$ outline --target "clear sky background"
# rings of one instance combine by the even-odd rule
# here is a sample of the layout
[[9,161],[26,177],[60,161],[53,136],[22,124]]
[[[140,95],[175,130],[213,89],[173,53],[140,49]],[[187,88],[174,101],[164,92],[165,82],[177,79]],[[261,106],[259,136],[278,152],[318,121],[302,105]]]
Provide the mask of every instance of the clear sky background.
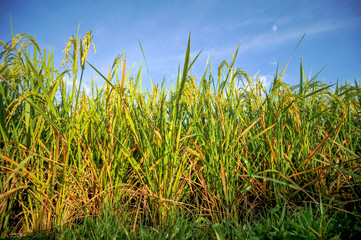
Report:
[[[322,1],[318,0],[281,0],[277,1],[257,0],[248,1],[206,0],[191,0],[151,1],[129,0],[125,1],[67,0],[33,0],[0,0],[0,39],[6,42],[11,39],[10,14],[12,19],[15,34],[24,32],[36,37],[40,46],[54,48],[55,64],[59,66],[64,55],[63,51],[65,44],[76,31],[80,22],[79,35],[84,36],[86,32],[92,30],[97,51],[95,55],[90,54],[88,61],[106,75],[116,56],[125,50],[127,58],[127,71],[135,62],[134,75],[143,61],[143,84],[150,88],[149,79],[137,38],[138,34],[147,59],[153,83],[161,83],[164,75],[168,87],[175,82],[178,66],[183,64],[189,33],[192,32],[191,47],[192,56],[203,50],[192,71],[196,78],[200,78],[204,72],[208,56],[213,59],[213,66],[215,70],[223,59],[230,62],[239,42],[242,41],[238,56],[235,64],[253,76],[258,73],[268,86],[275,73],[277,62],[283,67],[304,33],[305,37],[292,59],[283,81],[296,85],[299,81],[299,70],[300,58],[303,57],[304,67],[307,76],[315,74],[326,66],[318,78],[326,83],[335,83],[338,79],[343,82],[361,80],[361,0]],[[90,75],[95,77],[96,73],[87,66],[85,84],[90,84]],[[98,76],[97,81],[98,87],[104,83]]]

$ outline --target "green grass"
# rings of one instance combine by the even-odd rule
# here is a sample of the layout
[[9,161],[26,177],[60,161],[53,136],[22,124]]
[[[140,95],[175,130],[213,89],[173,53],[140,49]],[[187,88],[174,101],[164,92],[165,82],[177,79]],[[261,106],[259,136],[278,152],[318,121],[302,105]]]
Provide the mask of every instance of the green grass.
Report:
[[307,207],[296,211],[276,206],[267,213],[260,216],[258,220],[254,220],[250,215],[248,219],[238,221],[232,220],[213,223],[206,218],[200,217],[193,219],[179,218],[174,222],[168,222],[163,226],[157,226],[153,227],[141,225],[134,227],[126,224],[119,219],[119,216],[113,214],[111,209],[104,209],[100,217],[89,218],[81,224],[75,224],[69,228],[61,229],[57,226],[50,232],[43,231],[24,236],[16,235],[11,239],[20,239],[24,240],[29,239],[309,239],[358,239],[361,235],[361,220],[341,212],[333,213],[333,215],[328,215],[324,213],[319,209],[312,209],[312,207]]
[[[323,239],[335,236],[330,228],[337,214],[360,221],[361,89],[358,82],[328,85],[318,81],[316,76],[306,79],[301,60],[299,84],[290,86],[282,81],[287,65],[281,70],[277,69],[272,86],[266,90],[257,76],[252,78],[243,70],[234,66],[237,51],[229,64],[225,61],[214,71],[210,63],[199,80],[188,74],[196,59],[190,59],[190,36],[187,46],[183,70],[179,70],[176,86],[169,87],[155,84],[148,90],[142,90],[141,67],[136,73],[127,69],[125,55],[118,56],[106,75],[85,60],[93,41],[90,31],[82,41],[78,34],[69,39],[61,69],[54,68],[53,52],[39,47],[33,38],[26,34],[15,35],[9,43],[1,42],[0,93],[0,238],[16,234],[34,234],[45,231],[66,235],[103,238],[102,234],[120,234],[119,238],[137,235],[146,238],[171,238],[172,234],[187,234],[196,238],[215,236],[221,239],[231,236],[275,238],[282,238],[285,231]],[[86,94],[82,89],[83,76],[87,68],[95,69],[106,82],[100,88],[92,81],[91,94]],[[67,88],[65,78],[73,82],[72,89]],[[119,224],[125,227],[118,232]],[[110,209],[105,215],[104,208]]]

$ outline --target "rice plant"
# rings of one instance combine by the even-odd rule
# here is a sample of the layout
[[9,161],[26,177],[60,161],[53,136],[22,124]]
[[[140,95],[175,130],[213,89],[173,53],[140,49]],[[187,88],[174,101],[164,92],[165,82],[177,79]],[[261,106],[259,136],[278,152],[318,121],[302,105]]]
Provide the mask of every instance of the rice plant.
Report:
[[[73,227],[79,224],[87,224],[88,219],[103,215],[103,208],[110,208],[118,222],[131,227],[133,233],[139,231],[139,226],[157,227],[179,222],[179,216],[192,220],[207,219],[217,233],[221,221],[238,222],[251,217],[257,219],[260,213],[281,205],[288,210],[312,207],[342,211],[360,218],[361,90],[358,82],[328,85],[317,80],[317,74],[307,79],[301,60],[299,84],[289,85],[282,81],[287,65],[279,72],[278,67],[272,85],[268,90],[257,76],[252,77],[234,64],[238,48],[230,62],[224,61],[214,71],[210,62],[200,79],[188,74],[196,59],[190,59],[191,35],[188,41],[183,69],[178,72],[176,86],[172,88],[156,84],[142,91],[142,67],[136,73],[127,69],[125,53],[117,57],[107,73],[102,73],[86,60],[93,44],[91,32],[87,32],[83,40],[78,34],[71,37],[66,47],[62,66],[55,69],[53,51],[41,48],[29,34],[14,35],[8,43],[1,41],[0,92],[0,226],[1,238],[5,236]],[[106,83],[100,87],[92,81],[90,93],[86,94],[82,87],[84,72],[89,68],[94,69]],[[67,80],[72,82],[72,88],[67,87]]]

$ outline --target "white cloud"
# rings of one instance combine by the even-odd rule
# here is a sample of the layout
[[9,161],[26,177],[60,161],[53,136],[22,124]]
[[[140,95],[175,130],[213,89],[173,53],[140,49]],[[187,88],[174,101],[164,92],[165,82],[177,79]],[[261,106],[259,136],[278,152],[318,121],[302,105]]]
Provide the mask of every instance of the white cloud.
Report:
[[269,64],[273,66],[277,66],[278,62],[276,60],[272,60]]
[[278,29],[278,27],[275,23],[272,27],[273,32],[276,32]]
[[259,79],[264,87],[267,89],[269,88],[272,82],[274,77],[271,75],[261,75],[260,74]]
[[82,89],[86,92],[84,93],[89,96],[91,93],[91,89],[87,84],[83,83],[82,85]]
[[[88,97],[91,93],[91,88],[83,81],[82,83],[81,90],[84,90],[86,95],[88,95]],[[72,91],[73,87],[73,81],[67,77],[64,77],[65,82],[66,80],[66,85],[68,89],[68,91]],[[76,80],[76,86],[78,89],[79,85],[79,81],[77,80]]]

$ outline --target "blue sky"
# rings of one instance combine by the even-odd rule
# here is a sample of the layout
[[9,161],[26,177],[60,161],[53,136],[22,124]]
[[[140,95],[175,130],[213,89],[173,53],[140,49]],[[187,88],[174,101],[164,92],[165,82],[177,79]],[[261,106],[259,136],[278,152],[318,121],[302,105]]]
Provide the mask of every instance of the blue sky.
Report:
[[[290,84],[297,84],[299,80],[299,64],[302,55],[307,76],[315,74],[326,66],[318,79],[327,83],[335,83],[338,78],[341,82],[361,80],[361,0],[323,1],[309,0],[258,1],[197,0],[147,1],[90,1],[65,0],[59,1],[39,1],[1,0],[0,15],[0,39],[6,42],[11,39],[10,22],[10,14],[12,19],[15,34],[25,32],[35,36],[40,46],[53,48],[57,67],[61,64],[65,44],[76,31],[80,22],[79,35],[84,36],[86,32],[92,30],[97,51],[95,55],[90,55],[87,60],[106,75],[116,56],[126,50],[128,71],[135,63],[134,74],[143,61],[143,83],[149,87],[149,79],[137,38],[139,36],[145,53],[153,82],[160,83],[165,75],[168,88],[175,82],[178,66],[183,64],[189,33],[192,32],[191,47],[192,56],[203,50],[192,71],[196,78],[200,78],[204,71],[208,57],[213,59],[214,70],[223,59],[230,62],[240,40],[242,41],[235,65],[253,76],[258,72],[260,77],[268,84],[275,74],[277,62],[284,65],[304,33],[306,36],[296,51],[286,72],[284,81]],[[90,85],[89,75],[97,76],[87,66],[84,83]],[[97,77],[98,87],[104,82]]]

